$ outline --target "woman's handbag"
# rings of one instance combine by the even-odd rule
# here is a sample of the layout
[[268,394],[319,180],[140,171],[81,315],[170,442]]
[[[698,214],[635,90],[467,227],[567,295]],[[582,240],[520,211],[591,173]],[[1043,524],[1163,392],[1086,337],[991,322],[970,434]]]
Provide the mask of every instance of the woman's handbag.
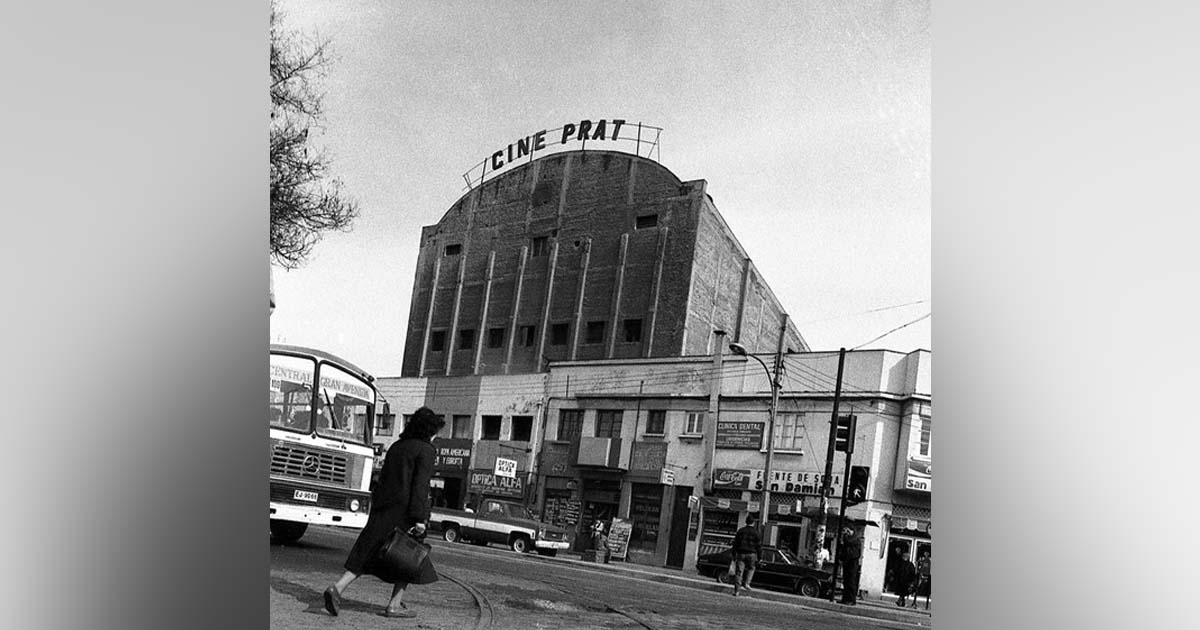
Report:
[[396,528],[375,555],[368,567],[368,572],[386,582],[394,584],[398,583],[427,584],[437,581],[438,577],[429,557],[430,547],[419,540],[409,532]]

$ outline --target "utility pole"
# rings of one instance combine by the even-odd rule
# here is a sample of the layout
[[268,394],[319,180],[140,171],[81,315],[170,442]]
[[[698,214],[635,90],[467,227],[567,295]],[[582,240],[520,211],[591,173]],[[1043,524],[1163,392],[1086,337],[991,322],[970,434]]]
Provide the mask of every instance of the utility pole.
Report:
[[[839,354],[838,367],[832,413],[830,423],[826,459],[820,501],[820,511],[818,523],[819,544],[823,546],[827,528],[827,518],[828,498],[831,493],[833,462],[835,450],[836,433],[842,383],[845,353],[845,348],[841,348]],[[836,587],[837,564],[835,561],[833,573],[833,583]],[[830,588],[830,602],[834,599],[834,588]],[[843,486],[847,480],[843,479]]]

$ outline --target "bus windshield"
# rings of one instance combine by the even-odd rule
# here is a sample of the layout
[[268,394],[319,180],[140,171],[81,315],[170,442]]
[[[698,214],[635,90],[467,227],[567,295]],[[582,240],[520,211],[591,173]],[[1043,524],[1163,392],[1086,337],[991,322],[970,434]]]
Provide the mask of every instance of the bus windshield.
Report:
[[288,430],[306,433],[311,431],[313,391],[313,385],[316,366],[313,359],[272,354],[270,358],[270,397],[269,410],[271,426]]
[[368,432],[368,415],[375,402],[374,390],[363,380],[331,364],[322,363],[320,369],[320,384],[316,404],[316,431],[319,436],[359,444],[370,444]]

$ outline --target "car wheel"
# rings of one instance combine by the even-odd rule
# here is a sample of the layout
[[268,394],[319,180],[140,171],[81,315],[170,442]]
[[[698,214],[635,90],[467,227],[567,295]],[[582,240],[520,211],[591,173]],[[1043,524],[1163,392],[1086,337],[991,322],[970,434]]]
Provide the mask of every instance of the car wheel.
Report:
[[445,541],[452,543],[460,542],[461,538],[459,528],[450,524],[443,529],[443,537]]
[[512,550],[518,553],[526,553],[529,549],[529,539],[523,536],[514,536],[509,543]]
[[718,568],[716,576],[717,581],[723,584],[727,584],[732,585],[734,582],[734,576],[727,572],[719,569]]
[[819,598],[821,590],[820,585],[815,579],[807,579],[799,580],[795,588],[796,592],[801,595],[806,597]]
[[293,543],[299,540],[306,531],[308,523],[277,520],[270,520],[270,532],[273,539],[282,543]]

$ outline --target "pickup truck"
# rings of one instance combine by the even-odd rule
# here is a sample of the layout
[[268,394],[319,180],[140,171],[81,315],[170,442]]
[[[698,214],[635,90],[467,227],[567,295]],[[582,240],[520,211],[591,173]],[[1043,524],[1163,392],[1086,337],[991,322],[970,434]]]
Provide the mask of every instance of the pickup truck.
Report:
[[537,521],[531,512],[519,503],[494,499],[484,499],[477,512],[436,508],[432,509],[429,523],[432,529],[440,530],[445,541],[452,542],[468,541],[477,544],[500,543],[519,553],[535,550],[541,555],[554,556],[560,549],[564,550],[569,548],[566,529]]

